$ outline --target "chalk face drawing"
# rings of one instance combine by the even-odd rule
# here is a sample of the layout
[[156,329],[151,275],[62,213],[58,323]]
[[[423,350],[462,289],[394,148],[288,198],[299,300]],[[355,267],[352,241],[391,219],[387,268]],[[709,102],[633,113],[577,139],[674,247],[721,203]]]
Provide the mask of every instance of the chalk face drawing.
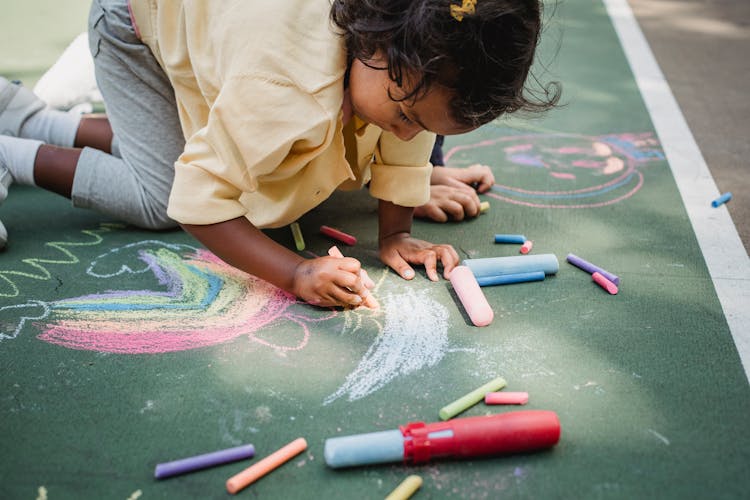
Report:
[[[15,321],[14,330],[0,333],[0,341],[14,339],[30,324],[40,332],[37,337],[46,342],[73,349],[119,354],[157,354],[209,347],[243,338],[279,352],[302,351],[311,341],[310,325],[316,322],[337,321],[346,330],[356,331],[366,322],[376,333],[375,340],[342,385],[324,400],[325,405],[341,397],[351,401],[366,397],[396,378],[439,363],[448,350],[447,311],[428,289],[416,290],[412,286],[387,283],[385,272],[377,287],[382,290],[380,310],[343,311],[315,309],[298,302],[294,296],[268,283],[229,266],[207,250],[184,245],[148,240],[113,249],[94,259],[86,269],[86,274],[104,280],[134,283],[137,289],[115,290],[46,302],[36,301],[0,308],[4,326]],[[157,284],[144,287],[145,282]]]
[[[490,163],[497,182],[486,195],[509,203],[536,208],[576,209],[602,207],[622,201],[632,196],[643,186],[644,178],[640,168],[652,162],[658,162],[666,159],[652,133],[635,134],[603,135],[594,137],[566,134],[505,135],[501,137],[472,144],[453,147],[445,155],[445,162],[457,165],[475,163],[477,151],[486,148],[502,152],[497,159]],[[501,182],[510,178],[518,178],[523,185],[512,185]]]

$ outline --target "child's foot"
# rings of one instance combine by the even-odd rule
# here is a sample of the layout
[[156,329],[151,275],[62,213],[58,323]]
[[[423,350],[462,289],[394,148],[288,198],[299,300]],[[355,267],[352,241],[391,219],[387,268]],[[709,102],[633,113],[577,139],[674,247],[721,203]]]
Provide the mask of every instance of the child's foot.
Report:
[[9,135],[15,137],[19,137],[21,128],[28,118],[45,107],[45,103],[32,92],[18,83],[8,81],[8,80],[0,76],[0,135]]
[[[12,181],[12,176],[6,167],[0,163],[0,204],[7,198],[8,188]],[[5,248],[7,241],[7,230],[0,220],[0,250]]]

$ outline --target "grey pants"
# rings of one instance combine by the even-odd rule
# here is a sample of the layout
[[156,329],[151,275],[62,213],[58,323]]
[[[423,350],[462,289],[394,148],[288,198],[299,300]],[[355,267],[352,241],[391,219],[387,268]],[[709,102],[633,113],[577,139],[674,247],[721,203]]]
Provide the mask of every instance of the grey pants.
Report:
[[119,157],[90,148],[84,148],[78,163],[72,190],[73,206],[90,208],[137,226],[150,229],[164,229],[176,227],[177,223],[167,216],[167,205],[174,175],[174,163],[184,149],[185,142],[180,124],[172,86],[148,47],[137,38],[130,17],[126,0],[93,0],[89,20],[89,40],[91,53],[94,58],[96,79],[104,100],[105,109],[117,141]]

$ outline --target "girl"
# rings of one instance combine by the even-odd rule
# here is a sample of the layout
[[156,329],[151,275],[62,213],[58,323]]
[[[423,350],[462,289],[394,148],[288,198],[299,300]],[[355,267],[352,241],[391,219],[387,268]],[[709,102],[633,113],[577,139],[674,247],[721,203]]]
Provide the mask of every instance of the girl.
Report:
[[406,280],[415,277],[411,264],[423,264],[430,279],[436,281],[439,260],[446,276],[460,260],[451,245],[434,244],[411,237],[412,210],[429,199],[430,155],[435,133],[444,135],[468,132],[508,111],[549,108],[558,95],[546,95],[546,101],[529,102],[524,87],[541,29],[539,0],[464,0],[461,4],[443,0],[333,0],[244,1],[94,0],[89,21],[89,42],[108,118],[76,117],[45,109],[31,92],[6,80],[0,81],[0,150],[0,179],[36,185],[71,198],[75,206],[93,208],[141,227],[163,229],[179,224],[223,260],[321,307],[359,304],[369,293],[360,278],[360,263],[354,259],[326,257],[305,259],[268,238],[260,228],[285,226],[325,200],[336,189],[357,189],[369,183],[369,192],[379,200],[379,256]]

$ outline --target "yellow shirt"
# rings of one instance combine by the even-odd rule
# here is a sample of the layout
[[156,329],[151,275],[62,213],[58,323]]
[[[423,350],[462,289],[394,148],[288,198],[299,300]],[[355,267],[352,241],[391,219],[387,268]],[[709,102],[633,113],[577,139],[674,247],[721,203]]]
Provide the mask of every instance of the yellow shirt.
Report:
[[152,51],[172,83],[187,146],[175,164],[175,176],[167,213],[176,221],[189,224],[210,224],[244,216],[258,227],[278,227],[290,223],[326,199],[336,189],[358,189],[369,181],[371,195],[404,206],[417,206],[429,200],[430,155],[435,135],[423,132],[407,143],[371,124],[354,124],[347,126],[350,164],[347,160],[342,122],[343,82],[346,69],[346,48],[329,19],[330,0],[130,0],[131,13],[139,37]]

